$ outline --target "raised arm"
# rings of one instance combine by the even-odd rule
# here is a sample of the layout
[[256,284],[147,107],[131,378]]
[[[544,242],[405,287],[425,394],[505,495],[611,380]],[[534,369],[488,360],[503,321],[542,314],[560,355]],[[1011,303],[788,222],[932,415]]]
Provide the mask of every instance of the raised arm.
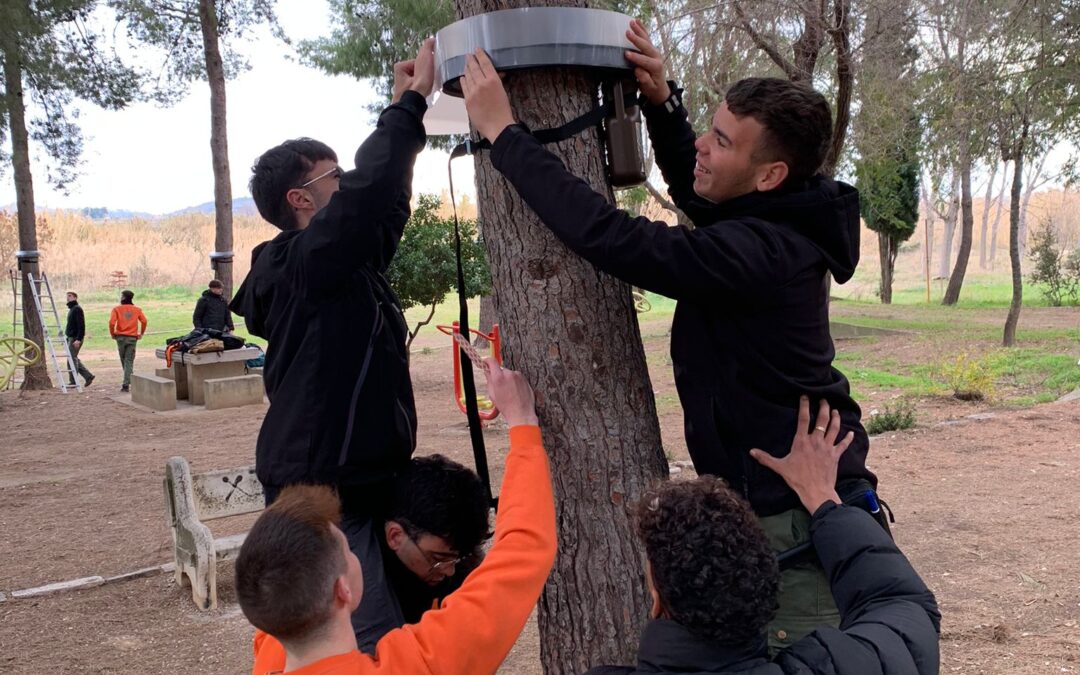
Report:
[[434,73],[433,40],[427,40],[421,48],[416,60],[395,64],[395,100],[380,116],[376,129],[355,152],[356,168],[342,175],[339,191],[334,194],[328,205],[317,213],[307,228],[297,237],[290,254],[298,258],[296,286],[309,293],[320,294],[348,282],[360,264],[369,263],[381,271],[388,265],[409,215],[407,201],[411,193],[412,172],[416,157],[427,141],[422,121],[427,105],[425,99],[432,89]]
[[494,140],[490,156],[493,164],[508,180],[549,229],[570,248],[602,270],[635,285],[675,298],[694,297],[716,299],[725,293],[738,294],[742,298],[768,292],[787,277],[787,260],[796,258],[783,249],[794,244],[778,237],[770,228],[740,221],[725,222],[709,228],[688,229],[634,217],[616,208],[581,179],[569,172],[559,159],[543,147],[526,129],[513,123],[513,117],[503,85],[487,55],[480,51],[469,56],[462,85],[469,114],[480,133]]
[[511,442],[496,521],[494,544],[484,560],[457,591],[448,596],[440,609],[426,612],[419,623],[405,626],[386,635],[376,646],[376,663],[387,672],[428,673],[439,675],[484,675],[494,673],[516,641],[534,607],[553,564],[556,551],[556,535],[554,505],[549,468],[535,414],[531,389],[520,374],[500,368],[495,359],[487,359],[489,393],[510,425]]
[[627,51],[625,57],[635,68],[635,74],[644,104],[642,108],[645,116],[656,163],[660,169],[672,200],[696,225],[706,225],[709,211],[708,202],[697,196],[693,189],[694,178],[693,173],[696,162],[695,134],[682,101],[682,92],[673,81],[666,80],[663,56],[652,43],[643,23],[634,19],[625,35],[637,51]]

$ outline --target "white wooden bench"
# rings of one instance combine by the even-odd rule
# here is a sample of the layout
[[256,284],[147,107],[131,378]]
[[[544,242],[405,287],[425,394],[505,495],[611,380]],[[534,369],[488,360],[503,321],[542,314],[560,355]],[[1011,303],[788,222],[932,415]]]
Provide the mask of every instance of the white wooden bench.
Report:
[[193,601],[201,609],[217,608],[216,570],[218,561],[235,558],[247,534],[245,533],[215,539],[205,523],[210,520],[261,511],[264,507],[264,491],[251,466],[193,474],[187,461],[182,456],[168,459],[163,483],[168,520],[174,543],[175,581],[182,587],[185,574],[191,583]]

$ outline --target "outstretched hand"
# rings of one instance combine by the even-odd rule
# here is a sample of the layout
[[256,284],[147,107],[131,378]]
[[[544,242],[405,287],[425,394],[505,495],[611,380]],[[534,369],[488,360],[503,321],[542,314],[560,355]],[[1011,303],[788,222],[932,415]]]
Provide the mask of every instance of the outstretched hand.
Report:
[[634,73],[640,89],[648,101],[654,105],[659,105],[665,102],[671,95],[671,90],[665,77],[663,57],[651,41],[643,23],[639,20],[635,19],[631,21],[630,28],[626,33],[626,37],[638,51],[626,51],[625,55],[628,61],[635,66]]
[[831,411],[826,400],[821,401],[814,428],[810,429],[809,399],[802,395],[800,402],[798,425],[789,454],[782,458],[777,458],[762,450],[755,448],[750,451],[751,456],[761,464],[781,476],[796,493],[807,510],[812,514],[826,501],[842,502],[835,490],[839,458],[852,442],[855,433],[850,431],[837,443],[841,425],[840,415],[836,410]]
[[431,94],[434,83],[434,52],[435,38],[426,38],[421,46],[416,58],[406,61],[395,63],[393,67],[394,81],[392,102],[397,103],[405,91],[410,90],[416,91],[426,98]]
[[467,57],[465,71],[460,81],[467,111],[472,124],[485,139],[493,143],[505,128],[515,123],[512,111],[506,91],[501,79],[488,55],[482,49],[478,49]]
[[486,365],[485,373],[489,395],[510,426],[529,425],[534,426],[538,425],[533,390],[522,374],[502,367],[495,358],[489,357],[483,360]]

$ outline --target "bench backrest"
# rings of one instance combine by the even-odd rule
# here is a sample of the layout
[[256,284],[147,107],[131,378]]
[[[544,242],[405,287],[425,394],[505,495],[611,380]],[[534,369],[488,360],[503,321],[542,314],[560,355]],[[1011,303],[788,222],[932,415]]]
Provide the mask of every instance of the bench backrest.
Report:
[[192,481],[195,505],[201,521],[261,511],[265,506],[263,486],[256,476],[254,465],[224,470],[212,471],[194,475]]
[[200,522],[231,516],[261,511],[264,507],[264,489],[256,476],[254,466],[249,466],[192,474],[186,459],[174,456],[167,461],[164,488],[170,525],[175,526],[177,520],[193,516]]

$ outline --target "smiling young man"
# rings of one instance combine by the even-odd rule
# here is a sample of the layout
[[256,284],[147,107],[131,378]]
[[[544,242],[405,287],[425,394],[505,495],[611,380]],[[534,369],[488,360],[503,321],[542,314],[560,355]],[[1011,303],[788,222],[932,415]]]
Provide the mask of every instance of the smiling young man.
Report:
[[[476,130],[492,142],[491,161],[545,224],[569,248],[610,275],[678,300],[671,333],[671,353],[676,384],[684,411],[687,446],[698,473],[721,476],[750,502],[779,551],[808,541],[810,516],[782,480],[750,459],[749,448],[757,446],[774,455],[784,454],[801,392],[838,410],[845,427],[855,438],[838,465],[842,493],[867,491],[877,484],[865,463],[869,443],[846,378],[832,366],[834,350],[829,330],[827,274],[841,284],[851,278],[859,258],[859,199],[854,188],[818,174],[831,139],[831,115],[825,98],[808,87],[782,80],[755,78],[734,83],[713,118],[708,132],[696,139],[677,89],[664,79],[663,58],[651,43],[641,22],[634,21],[626,35],[637,51],[628,53],[644,99],[642,103],[656,157],[675,203],[695,222],[696,228],[673,227],[621,212],[572,173],[515,120],[503,85],[489,58],[481,51],[469,57],[462,83],[466,106]],[[840,620],[820,567],[808,562],[786,572],[781,611],[769,637],[777,649],[826,621]]]

